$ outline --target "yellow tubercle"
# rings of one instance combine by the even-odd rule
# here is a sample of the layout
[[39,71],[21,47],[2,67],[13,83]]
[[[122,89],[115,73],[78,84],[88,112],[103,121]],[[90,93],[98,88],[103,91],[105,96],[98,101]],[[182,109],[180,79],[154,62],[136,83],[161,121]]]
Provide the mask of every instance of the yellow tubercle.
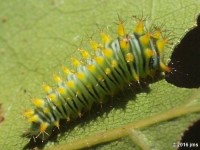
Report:
[[59,121],[55,121],[54,124],[59,130],[60,124],[59,126]]
[[102,66],[104,62],[104,58],[100,56],[96,56],[94,59],[98,65]]
[[155,55],[153,51],[150,49],[149,48],[145,49],[145,53],[144,51],[146,57],[149,58]]
[[96,70],[96,69],[95,65],[91,64],[89,64],[88,66],[87,64],[87,68],[90,72],[94,73]]
[[32,102],[36,107],[41,108],[43,107],[45,103],[43,99],[35,98],[37,99],[33,99]]
[[118,31],[117,29],[118,36],[125,36],[126,35],[123,23],[122,21],[119,21],[118,26]]
[[23,117],[24,116],[27,118],[29,118],[34,115],[34,110],[32,109],[28,109],[27,111],[26,109],[23,113]]
[[51,101],[55,101],[57,97],[56,94],[52,93],[47,96]]
[[134,61],[134,57],[132,53],[127,53],[125,57],[127,63],[132,62]]
[[82,64],[81,63],[78,59],[72,57],[71,59],[72,63],[73,66],[77,68],[78,67]]
[[85,74],[82,72],[78,72],[77,71],[76,76],[79,80],[84,80],[85,78]]
[[74,88],[75,86],[75,84],[73,80],[70,80],[66,82],[66,85],[70,88]]
[[47,122],[43,122],[40,124],[40,128],[39,129],[41,133],[45,132],[49,125]]
[[90,58],[91,57],[89,53],[88,52],[88,51],[81,49],[79,49],[80,52],[82,56],[85,60]]
[[120,47],[124,50],[128,50],[129,48],[129,41],[128,43],[127,39],[123,38],[125,39],[121,39],[120,42]]
[[60,78],[58,75],[54,74],[53,77],[54,81],[58,84],[62,82],[61,76]]
[[150,39],[150,34],[148,33],[140,37],[140,40],[141,44],[145,46],[149,45]]
[[138,34],[139,35],[144,34],[144,21],[140,20],[142,21],[138,21],[136,24],[134,29],[134,33]]
[[47,96],[51,102],[52,101],[56,106],[60,106],[61,104],[61,102],[57,99],[57,95],[53,93],[52,93]]
[[106,68],[105,71],[105,72],[108,76],[111,72],[111,69],[110,68]]
[[63,95],[63,93],[64,95],[66,91],[65,90],[63,87],[59,87],[58,90],[59,94]]
[[136,81],[139,81],[139,75],[135,73],[133,76]]
[[95,41],[91,40],[90,39],[90,44],[92,48],[92,49],[96,51],[97,49],[101,47],[100,44]]
[[43,90],[47,93],[53,92],[52,91],[52,87],[48,86],[50,85],[44,84],[43,85]]
[[45,114],[49,114],[50,112],[49,108],[45,107],[44,109],[43,107],[43,111]]
[[113,56],[113,51],[112,50],[107,48],[108,49],[103,49],[103,53],[105,57],[106,56],[108,58],[109,58]]
[[169,42],[168,41],[167,39],[159,39],[156,41],[156,45],[160,53],[162,53],[164,50],[165,45]]
[[101,32],[101,36],[103,43],[107,44],[110,43],[111,39],[111,37],[105,33],[103,32]]
[[162,34],[161,30],[155,30],[157,31],[153,32],[151,36],[156,39],[160,39],[162,35]]
[[63,70],[63,72],[67,75],[71,74],[72,72],[71,73],[70,69],[66,68],[68,67],[62,66]]
[[35,122],[35,123],[39,122],[39,118],[38,115],[34,115],[28,118],[28,122]]
[[116,68],[118,66],[118,62],[116,60],[112,60],[111,64],[112,66],[112,68]]

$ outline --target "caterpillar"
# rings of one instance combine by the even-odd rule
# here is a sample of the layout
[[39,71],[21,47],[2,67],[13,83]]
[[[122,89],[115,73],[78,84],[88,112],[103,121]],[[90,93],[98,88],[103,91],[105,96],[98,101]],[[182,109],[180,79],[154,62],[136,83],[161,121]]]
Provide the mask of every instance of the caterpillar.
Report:
[[89,41],[94,54],[91,55],[88,51],[81,48],[79,50],[84,61],[80,61],[74,57],[72,60],[72,64],[76,68],[74,72],[66,67],[62,68],[65,75],[64,78],[54,74],[53,78],[57,85],[57,87],[53,88],[48,85],[42,85],[46,95],[44,98],[36,98],[32,100],[34,108],[26,110],[23,114],[31,125],[29,132],[34,138],[43,137],[49,137],[55,127],[60,128],[60,121],[64,119],[68,121],[81,117],[83,113],[89,111],[94,104],[101,104],[105,103],[112,97],[120,91],[128,84],[133,83],[137,83],[140,85],[143,79],[152,78],[157,74],[162,74],[165,72],[169,72],[172,70],[164,64],[164,50],[169,41],[162,33],[160,29],[156,27],[152,32],[148,31],[145,27],[145,19],[138,19],[135,25],[132,33],[126,33],[124,26],[124,23],[120,18],[117,27],[117,38],[113,38],[105,32],[101,31],[100,36],[103,42],[99,43],[91,39]]

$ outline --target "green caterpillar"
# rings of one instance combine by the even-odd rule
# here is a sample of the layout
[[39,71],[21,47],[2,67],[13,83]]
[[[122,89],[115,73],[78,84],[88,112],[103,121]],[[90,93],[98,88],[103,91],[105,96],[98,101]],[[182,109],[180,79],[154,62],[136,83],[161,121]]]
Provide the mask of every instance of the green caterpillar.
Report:
[[54,127],[59,128],[60,120],[66,119],[68,121],[73,120],[81,116],[85,112],[90,110],[93,104],[102,104],[109,100],[107,97],[112,97],[126,85],[135,82],[140,83],[141,80],[150,77],[154,77],[155,73],[169,72],[172,70],[164,64],[163,58],[165,46],[168,44],[168,39],[163,36],[161,30],[156,27],[154,31],[150,32],[145,29],[145,20],[139,19],[134,27],[133,33],[129,34],[126,33],[124,27],[123,22],[119,20],[117,32],[119,37],[113,39],[105,33],[101,31],[102,44],[95,42],[97,41],[90,40],[91,46],[95,53],[91,56],[87,50],[79,49],[82,56],[85,61],[81,62],[74,58],[72,62],[76,69],[75,71],[71,71],[67,68],[63,66],[63,70],[66,75],[64,79],[54,74],[54,79],[58,86],[54,89],[47,85],[44,85],[44,91],[48,94],[43,98],[37,98],[32,101],[35,108],[24,111],[24,115],[31,124],[30,133],[33,137],[38,137],[41,135],[50,136]]

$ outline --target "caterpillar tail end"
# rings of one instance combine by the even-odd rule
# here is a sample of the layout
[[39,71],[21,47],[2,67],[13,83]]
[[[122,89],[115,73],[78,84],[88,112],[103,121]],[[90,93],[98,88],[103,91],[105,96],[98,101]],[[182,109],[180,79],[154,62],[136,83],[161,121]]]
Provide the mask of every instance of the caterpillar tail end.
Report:
[[170,73],[172,70],[172,68],[165,65],[166,64],[160,63],[160,67],[163,72],[165,72]]
[[39,140],[43,141],[48,140],[53,131],[53,127],[48,125],[48,124],[44,122],[42,123],[32,123],[31,128],[23,135],[29,138],[33,138],[34,139],[34,143],[35,142]]
[[28,120],[26,121],[31,122],[31,126],[29,130],[25,132],[22,136],[29,138],[33,138],[35,142],[37,139],[41,139],[42,141],[47,140],[52,133],[53,129],[53,126],[46,122],[41,122],[38,116],[39,115],[36,115],[33,109],[29,109],[29,110],[24,111],[23,116]]

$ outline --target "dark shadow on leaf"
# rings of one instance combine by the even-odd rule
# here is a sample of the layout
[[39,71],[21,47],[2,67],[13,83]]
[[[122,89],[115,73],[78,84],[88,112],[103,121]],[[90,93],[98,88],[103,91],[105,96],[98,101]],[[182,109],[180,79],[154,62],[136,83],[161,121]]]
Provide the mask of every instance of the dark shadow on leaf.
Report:
[[197,19],[197,26],[193,28],[188,32],[186,34],[180,42],[174,49],[174,50],[171,57],[171,61],[169,62],[168,66],[172,68],[172,72],[166,74],[166,81],[179,87],[193,88],[197,88],[200,87],[200,14]]
[[200,120],[199,120],[196,122],[185,131],[183,136],[180,142],[182,144],[179,148],[178,150],[185,150],[192,149],[190,150],[195,149],[197,149],[195,150],[199,149],[200,145]]

